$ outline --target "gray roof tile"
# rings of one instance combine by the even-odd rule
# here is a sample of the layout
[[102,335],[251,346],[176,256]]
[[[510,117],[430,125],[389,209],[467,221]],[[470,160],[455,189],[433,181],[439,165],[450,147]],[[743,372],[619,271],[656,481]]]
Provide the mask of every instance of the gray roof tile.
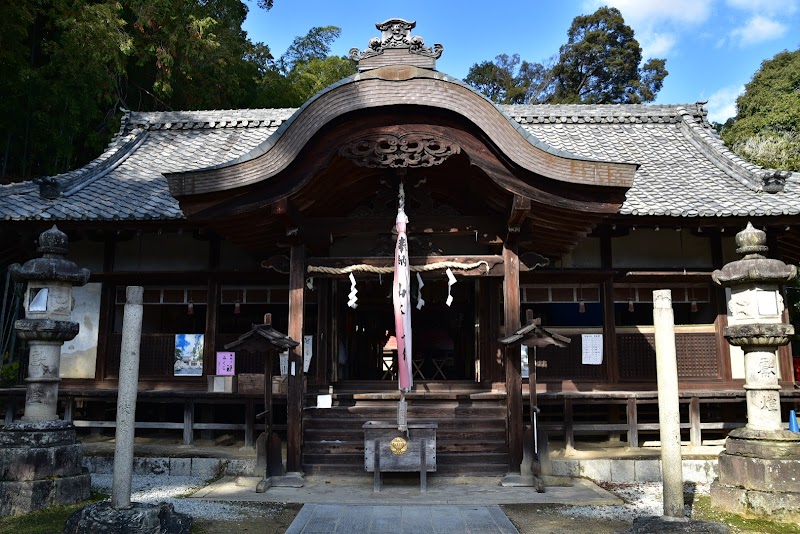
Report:
[[[782,215],[800,215],[800,173],[789,174],[782,193],[758,192],[761,169],[728,151],[716,136],[699,104],[678,106],[658,105],[519,105],[498,107],[519,125],[520,132],[532,142],[556,151],[593,159],[636,163],[640,165],[620,213],[633,216],[660,215],[687,217]],[[41,199],[38,184],[30,182],[0,186],[0,217],[4,220],[48,219],[59,220],[96,220],[183,219],[183,215],[176,200],[169,193],[164,173],[194,170],[230,162],[245,155],[262,144],[294,113],[295,109],[262,109],[177,112],[127,113],[119,133],[100,157],[80,169],[54,177],[64,194],[55,200]]]

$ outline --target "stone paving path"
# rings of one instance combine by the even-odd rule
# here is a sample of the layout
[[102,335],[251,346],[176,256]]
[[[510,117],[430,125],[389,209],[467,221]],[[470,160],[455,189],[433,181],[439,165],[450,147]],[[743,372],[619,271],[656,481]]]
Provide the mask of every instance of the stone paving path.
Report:
[[305,504],[287,531],[286,534],[421,534],[448,534],[453,533],[476,534],[518,534],[517,530],[497,505],[488,506],[470,505],[353,505],[331,504]]

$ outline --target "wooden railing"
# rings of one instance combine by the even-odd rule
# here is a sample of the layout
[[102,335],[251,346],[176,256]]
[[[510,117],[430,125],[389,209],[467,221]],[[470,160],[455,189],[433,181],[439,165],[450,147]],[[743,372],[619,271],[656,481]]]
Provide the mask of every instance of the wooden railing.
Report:
[[[579,392],[539,393],[536,400],[540,409],[540,427],[552,437],[562,437],[566,447],[574,447],[576,435],[599,436],[609,439],[619,439],[625,433],[629,447],[640,447],[640,434],[647,433],[658,439],[659,426],[658,417],[658,391],[631,392],[621,391],[594,392]],[[746,421],[745,389],[718,391],[684,391],[680,393],[681,429],[688,432],[689,443],[693,446],[702,445],[704,432],[713,433],[722,439],[732,429],[744,426]],[[800,400],[800,390],[781,390],[781,403],[785,422],[790,409],[796,409]],[[615,407],[619,407],[619,413],[615,413]]]

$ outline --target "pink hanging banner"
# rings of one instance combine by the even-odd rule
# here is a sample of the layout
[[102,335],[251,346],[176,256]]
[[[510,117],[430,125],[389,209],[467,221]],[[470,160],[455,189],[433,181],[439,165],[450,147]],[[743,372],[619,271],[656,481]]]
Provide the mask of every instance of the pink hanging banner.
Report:
[[393,298],[396,340],[397,340],[399,389],[403,391],[410,391],[413,386],[412,359],[412,344],[410,306],[410,270],[406,226],[408,219],[404,211],[404,195],[402,183],[400,185],[400,199],[396,222],[397,240],[395,255],[393,290]]

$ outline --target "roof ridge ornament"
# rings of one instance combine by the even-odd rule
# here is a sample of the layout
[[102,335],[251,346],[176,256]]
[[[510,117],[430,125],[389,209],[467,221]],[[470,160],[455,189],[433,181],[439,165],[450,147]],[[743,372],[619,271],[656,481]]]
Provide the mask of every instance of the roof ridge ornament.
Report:
[[357,48],[352,48],[348,54],[351,59],[358,62],[360,71],[368,70],[391,65],[409,65],[431,69],[435,69],[435,60],[439,58],[443,51],[443,46],[437,42],[433,47],[426,47],[422,38],[418,36],[411,36],[410,32],[416,25],[416,21],[409,21],[398,18],[391,18],[382,23],[376,23],[376,28],[382,32],[380,38],[376,37],[371,39],[367,49],[361,51]]

